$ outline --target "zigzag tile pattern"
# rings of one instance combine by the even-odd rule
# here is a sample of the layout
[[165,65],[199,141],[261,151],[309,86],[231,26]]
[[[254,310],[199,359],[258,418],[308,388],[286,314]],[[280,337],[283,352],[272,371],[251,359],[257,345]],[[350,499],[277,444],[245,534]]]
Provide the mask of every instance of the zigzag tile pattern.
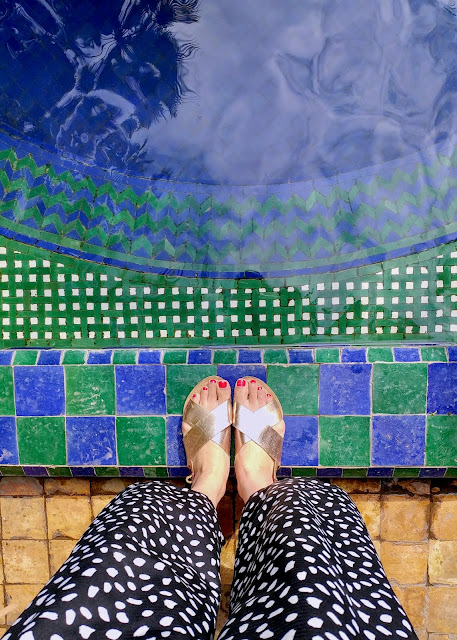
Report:
[[57,163],[38,164],[31,153],[22,156],[10,146],[0,150],[0,225],[36,240],[41,239],[75,251],[91,252],[139,263],[151,261],[165,269],[186,267],[199,273],[215,265],[222,271],[231,271],[235,268],[251,269],[266,274],[282,268],[289,274],[306,266],[327,268],[332,262],[355,261],[378,255],[380,261],[387,253],[400,247],[407,253],[417,244],[457,232],[457,150],[429,156],[430,164],[412,162],[407,170],[393,167],[363,180],[352,177],[314,186],[312,182],[292,186],[298,192],[279,197],[275,194],[237,198],[225,188],[220,194],[204,195],[204,184],[197,193],[195,185],[173,185],[168,189],[141,188],[141,180],[133,187],[93,178],[90,173],[77,179],[75,171],[61,170]]

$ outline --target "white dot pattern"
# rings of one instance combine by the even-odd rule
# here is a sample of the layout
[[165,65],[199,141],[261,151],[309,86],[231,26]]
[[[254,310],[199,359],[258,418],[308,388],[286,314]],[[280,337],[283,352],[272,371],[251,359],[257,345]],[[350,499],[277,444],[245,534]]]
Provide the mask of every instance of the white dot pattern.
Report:
[[[37,596],[5,636],[3,640],[54,640],[143,638],[149,640],[185,637],[206,640],[213,639],[220,597],[220,555],[223,539],[212,503],[202,494],[159,482],[133,484],[120,494],[102,511],[79,541],[68,560]],[[313,479],[286,479],[254,494],[243,509],[228,621],[219,636],[220,640],[377,640],[381,638],[417,640],[417,636],[389,583],[359,512],[347,494],[338,487]]]

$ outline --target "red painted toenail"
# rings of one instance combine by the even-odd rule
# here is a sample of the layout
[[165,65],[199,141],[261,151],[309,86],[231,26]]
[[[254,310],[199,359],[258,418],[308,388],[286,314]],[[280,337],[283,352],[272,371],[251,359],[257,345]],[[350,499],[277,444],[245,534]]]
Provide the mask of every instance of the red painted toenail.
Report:
[[196,398],[197,396],[197,394],[193,394],[192,398]]
[[210,382],[211,383],[216,383],[216,380],[215,379],[211,379]]
[[268,397],[272,397],[271,394],[267,393],[266,396]]
[[246,381],[243,379],[239,379],[237,382],[237,386],[244,387],[246,385]]
[[208,389],[205,385],[202,389],[203,391],[207,391]]
[[260,385],[258,388],[258,391],[261,391],[263,389]]
[[219,387],[222,388],[226,388],[227,386],[227,382],[225,381],[219,381]]
[[256,380],[253,379],[249,382],[253,383],[256,383]]

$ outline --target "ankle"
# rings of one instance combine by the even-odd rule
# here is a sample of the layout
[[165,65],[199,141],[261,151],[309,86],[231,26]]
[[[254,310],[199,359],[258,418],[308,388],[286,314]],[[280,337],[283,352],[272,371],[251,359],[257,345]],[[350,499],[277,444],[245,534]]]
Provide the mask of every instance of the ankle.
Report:
[[221,480],[221,473],[220,469],[212,469],[210,470],[200,470],[194,474],[192,485],[192,490],[205,494],[210,499],[216,509],[216,507],[226,491],[226,481]]

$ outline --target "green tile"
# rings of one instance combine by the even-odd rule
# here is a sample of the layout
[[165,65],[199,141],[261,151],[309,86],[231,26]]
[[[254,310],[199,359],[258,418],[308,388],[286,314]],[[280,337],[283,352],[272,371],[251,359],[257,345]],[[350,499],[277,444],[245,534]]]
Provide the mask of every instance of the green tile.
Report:
[[163,364],[185,364],[187,360],[187,351],[183,350],[169,350],[164,352],[163,359]]
[[340,359],[339,349],[335,348],[315,348],[315,361],[318,363],[338,363]]
[[391,348],[387,348],[379,347],[381,348],[372,347],[368,349],[368,362],[393,362],[393,352]]
[[296,468],[292,468],[292,477],[315,477],[316,475],[316,468],[306,468],[294,467]]
[[143,470],[145,477],[150,477],[163,478],[168,477],[167,468],[165,467],[144,467]]
[[426,412],[427,374],[427,365],[420,363],[408,363],[382,364],[376,363],[373,367],[373,413],[388,414],[421,414]]
[[56,466],[49,467],[48,465],[47,469],[48,475],[52,477],[72,477],[71,471],[69,467],[54,467]]
[[370,418],[357,416],[319,416],[319,464],[326,467],[370,466]]
[[67,415],[114,415],[115,411],[115,394],[114,367],[111,365],[85,365],[83,366],[69,366],[65,367],[66,390],[66,411]]
[[119,466],[164,465],[166,462],[166,444],[165,421],[162,417],[143,416],[141,417],[116,417],[116,424],[117,446]]
[[269,365],[267,368],[267,383],[277,395],[281,403],[285,415],[317,415],[318,411],[318,389],[319,365],[309,364],[305,366],[299,365]]
[[438,466],[443,467],[448,466],[452,467],[457,465],[457,416],[453,415],[427,415],[426,466]]
[[422,361],[427,362],[447,362],[446,348],[442,347],[421,347],[421,353]]
[[217,375],[217,369],[215,365],[169,365],[167,368],[167,414],[181,414],[183,409],[184,402],[187,396],[192,390],[203,378],[213,375]]
[[21,466],[15,466],[1,465],[0,468],[0,472],[1,470],[3,476],[24,476],[25,474]]
[[396,478],[404,478],[402,477],[409,478],[418,477],[420,469],[418,468],[412,468],[405,467],[401,468],[395,468],[394,470],[393,477]]
[[30,350],[24,349],[26,350],[18,350],[15,352],[13,364],[16,365],[36,365],[38,351],[34,350]]
[[120,472],[118,468],[116,467],[95,467],[94,470],[97,477],[118,477],[120,476]]
[[445,477],[457,477],[457,468],[448,468],[445,474]]
[[84,364],[86,355],[86,351],[82,350],[68,350],[64,352],[63,363],[64,365],[71,364]]
[[14,392],[13,369],[9,366],[2,366],[0,369],[0,415],[4,416],[7,415],[14,416],[15,414]]
[[237,360],[237,352],[234,350],[215,350],[213,356],[213,360],[214,364],[236,364]]
[[264,364],[288,364],[287,354],[286,350],[274,349],[276,350],[265,350],[264,355]]
[[113,358],[113,364],[136,364],[136,353],[137,353],[136,349],[131,349],[129,350],[115,350]]
[[21,465],[66,465],[65,424],[65,417],[43,417],[17,417],[17,428],[19,457]]
[[365,468],[350,468],[348,469],[343,469],[343,478],[366,478],[367,474],[367,469]]

